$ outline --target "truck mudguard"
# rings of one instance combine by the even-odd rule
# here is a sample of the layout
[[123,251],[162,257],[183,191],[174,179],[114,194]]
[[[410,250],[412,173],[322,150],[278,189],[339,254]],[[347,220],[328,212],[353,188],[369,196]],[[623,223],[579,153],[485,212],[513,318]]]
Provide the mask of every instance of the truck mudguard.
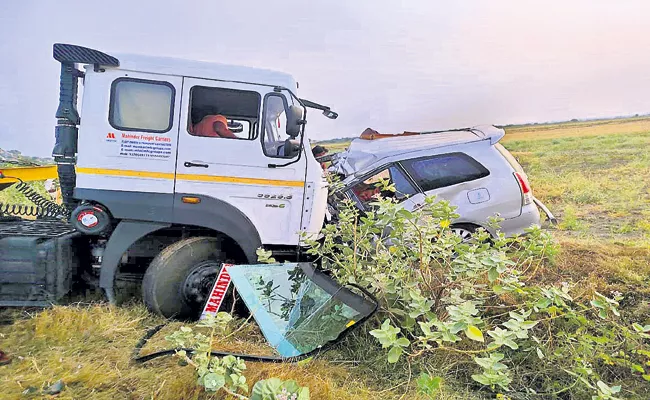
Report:
[[[240,246],[247,259],[248,263],[255,263],[257,259],[256,251],[262,244],[258,231],[247,216],[234,206],[222,200],[203,195],[182,194],[176,193],[174,200],[174,208],[172,220],[173,224],[198,226],[212,229],[230,237]],[[182,202],[182,197],[200,197],[200,203],[196,204]]]
[[[74,194],[76,199],[100,203],[105,207],[116,220],[135,220],[193,226],[211,229],[229,236],[240,246],[250,264],[257,261],[256,250],[262,245],[260,236],[255,226],[245,214],[235,207],[223,200],[204,195],[188,194],[154,193],[76,188]],[[200,197],[200,203],[183,203],[183,197]]]
[[75,189],[75,198],[97,202],[105,206],[114,218],[121,221],[111,235],[103,255],[100,276],[100,285],[110,302],[115,302],[114,281],[122,256],[134,242],[152,232],[175,225],[184,225],[211,229],[230,237],[242,250],[249,264],[257,261],[256,250],[262,246],[259,234],[253,223],[240,210],[224,201],[206,196],[200,196],[200,203],[184,203],[182,197],[198,197],[190,194],[160,194],[87,189]]
[[136,241],[150,233],[170,226],[170,224],[159,223],[140,221],[122,220],[112,233],[104,251],[101,267],[100,276],[100,286],[104,291],[106,296],[110,303],[115,303],[114,282],[115,278],[122,256],[129,248]]

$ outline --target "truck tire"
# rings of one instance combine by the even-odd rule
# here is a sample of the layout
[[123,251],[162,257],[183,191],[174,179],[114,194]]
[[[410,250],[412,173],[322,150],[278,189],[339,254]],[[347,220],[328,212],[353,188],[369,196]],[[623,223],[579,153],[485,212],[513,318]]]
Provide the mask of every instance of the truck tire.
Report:
[[175,242],[164,249],[153,259],[144,276],[142,285],[143,299],[147,307],[153,312],[165,317],[185,320],[198,318],[222,264],[226,261],[225,254],[221,250],[221,239],[217,237],[192,237]]

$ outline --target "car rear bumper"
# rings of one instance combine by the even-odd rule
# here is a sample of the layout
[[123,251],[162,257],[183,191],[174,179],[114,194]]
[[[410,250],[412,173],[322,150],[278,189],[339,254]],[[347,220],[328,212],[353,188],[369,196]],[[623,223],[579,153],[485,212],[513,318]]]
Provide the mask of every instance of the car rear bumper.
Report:
[[[525,234],[526,229],[534,225],[539,226],[541,225],[540,210],[544,213],[551,224],[556,224],[557,220],[546,206],[542,202],[535,198],[534,199],[534,203],[522,207],[522,212],[519,216],[505,220],[501,222],[499,230],[507,236],[517,236]],[[497,232],[490,230],[493,235]]]
[[523,207],[520,215],[516,217],[503,220],[500,225],[500,231],[504,233],[507,237],[514,236],[518,236],[524,234],[526,229],[534,225],[540,226],[540,214],[536,204],[530,204]]

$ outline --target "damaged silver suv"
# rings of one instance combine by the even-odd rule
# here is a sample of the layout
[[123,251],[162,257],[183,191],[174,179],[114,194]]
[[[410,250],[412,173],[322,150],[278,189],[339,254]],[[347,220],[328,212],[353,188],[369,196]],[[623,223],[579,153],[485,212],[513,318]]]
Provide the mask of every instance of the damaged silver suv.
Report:
[[498,215],[504,219],[499,229],[508,236],[521,235],[530,225],[540,225],[540,208],[551,222],[556,221],[550,211],[534,197],[527,176],[515,158],[498,142],[505,134],[504,130],[493,126],[483,126],[472,128],[444,131],[420,132],[407,132],[397,135],[387,135],[368,129],[358,138],[353,140],[347,150],[336,155],[329,170],[342,176],[344,186],[343,192],[363,210],[368,210],[373,198],[380,193],[380,181],[388,180],[397,190],[393,193],[381,192],[382,196],[393,196],[406,208],[412,210],[423,205],[425,197],[432,196],[446,200],[456,207],[460,217],[453,222],[452,229],[464,239],[481,226],[493,235],[497,232],[487,224],[489,218]]

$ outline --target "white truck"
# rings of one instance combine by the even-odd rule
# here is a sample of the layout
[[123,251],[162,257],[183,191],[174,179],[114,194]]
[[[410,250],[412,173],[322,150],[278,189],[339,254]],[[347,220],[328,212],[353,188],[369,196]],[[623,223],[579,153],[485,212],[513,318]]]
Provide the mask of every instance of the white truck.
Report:
[[[327,207],[327,183],[322,169],[310,150],[305,135],[307,108],[317,109],[332,120],[338,115],[329,108],[297,97],[298,85],[289,74],[253,68],[147,56],[109,55],[89,48],[66,44],[54,44],[54,58],[61,63],[60,94],[54,151],[64,203],[70,215],[69,222],[48,220],[29,221],[6,218],[0,223],[0,306],[40,305],[60,299],[80,276],[98,283],[110,302],[115,302],[116,279],[142,279],[143,300],[151,310],[167,317],[193,317],[199,311],[222,262],[256,263],[256,249],[263,247],[282,259],[297,260],[301,252],[301,233],[317,234],[323,225]],[[83,83],[80,113],[77,102],[78,84]],[[4,170],[7,179],[11,170]]]

